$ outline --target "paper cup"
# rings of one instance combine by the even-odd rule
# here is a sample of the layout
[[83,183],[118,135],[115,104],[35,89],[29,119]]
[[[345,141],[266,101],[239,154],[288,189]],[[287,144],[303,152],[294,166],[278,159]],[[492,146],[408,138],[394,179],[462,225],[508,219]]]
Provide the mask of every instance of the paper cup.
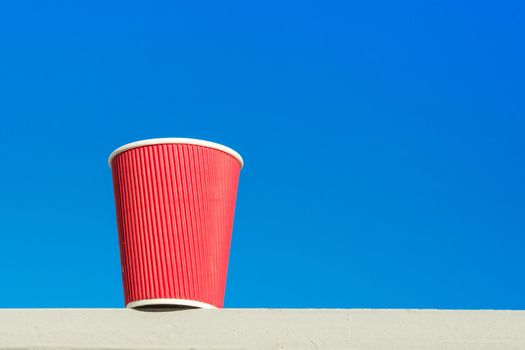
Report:
[[131,308],[145,306],[173,306],[207,308],[223,308],[230,245],[239,175],[243,164],[241,156],[230,148],[211,142],[192,139],[166,138],[134,142],[118,148],[109,156],[109,163],[112,170],[120,248],[125,305]]

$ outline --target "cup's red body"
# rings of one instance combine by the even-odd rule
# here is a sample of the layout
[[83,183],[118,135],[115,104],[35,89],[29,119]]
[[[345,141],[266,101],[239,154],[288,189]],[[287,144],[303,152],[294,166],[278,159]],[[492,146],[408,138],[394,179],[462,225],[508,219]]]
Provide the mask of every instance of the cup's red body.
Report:
[[120,249],[125,303],[129,307],[138,307],[152,305],[172,305],[209,308],[223,307],[230,245],[239,175],[242,165],[242,158],[234,151],[224,146],[204,141],[188,139],[155,139],[132,143],[117,149],[110,157],[113,178]]

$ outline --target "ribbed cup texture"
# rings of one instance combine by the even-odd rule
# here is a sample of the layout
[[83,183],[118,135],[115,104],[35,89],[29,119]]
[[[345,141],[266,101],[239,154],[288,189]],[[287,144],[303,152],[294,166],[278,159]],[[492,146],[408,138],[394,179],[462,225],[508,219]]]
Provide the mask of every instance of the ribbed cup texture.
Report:
[[111,162],[112,167],[121,258],[125,303],[149,299],[183,299],[207,303],[219,307],[223,307],[230,245],[238,181],[241,166],[238,160],[229,154],[215,149],[196,145],[180,144],[161,144],[133,148],[117,155]]

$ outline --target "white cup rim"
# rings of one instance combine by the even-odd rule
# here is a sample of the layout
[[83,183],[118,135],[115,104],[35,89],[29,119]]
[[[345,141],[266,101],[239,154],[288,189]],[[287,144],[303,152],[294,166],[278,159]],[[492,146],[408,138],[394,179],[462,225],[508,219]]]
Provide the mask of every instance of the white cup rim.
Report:
[[232,149],[224,145],[209,141],[197,139],[187,138],[155,138],[151,139],[147,139],[128,143],[114,150],[110,155],[108,159],[109,166],[111,169],[111,160],[119,154],[131,149],[146,146],[164,144],[185,144],[196,145],[216,149],[229,154],[234,157],[238,160],[242,168],[244,164],[243,159],[239,153]]
[[204,309],[217,309],[217,307],[213,305],[207,303],[194,300],[185,299],[165,298],[157,298],[155,299],[143,299],[130,302],[125,306],[128,308],[134,308],[148,306],[168,305],[179,306],[184,306],[197,308]]

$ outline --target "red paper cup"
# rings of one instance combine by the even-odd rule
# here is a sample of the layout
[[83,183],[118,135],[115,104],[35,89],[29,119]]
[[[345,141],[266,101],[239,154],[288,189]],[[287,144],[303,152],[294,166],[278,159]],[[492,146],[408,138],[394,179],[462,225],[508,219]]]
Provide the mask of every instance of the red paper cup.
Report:
[[179,138],[165,138],[134,142],[118,148],[109,157],[113,178],[124,290],[125,304],[130,308],[152,305],[169,305],[204,308],[223,308],[230,245],[239,175],[244,161],[237,152],[225,146],[207,141]]

